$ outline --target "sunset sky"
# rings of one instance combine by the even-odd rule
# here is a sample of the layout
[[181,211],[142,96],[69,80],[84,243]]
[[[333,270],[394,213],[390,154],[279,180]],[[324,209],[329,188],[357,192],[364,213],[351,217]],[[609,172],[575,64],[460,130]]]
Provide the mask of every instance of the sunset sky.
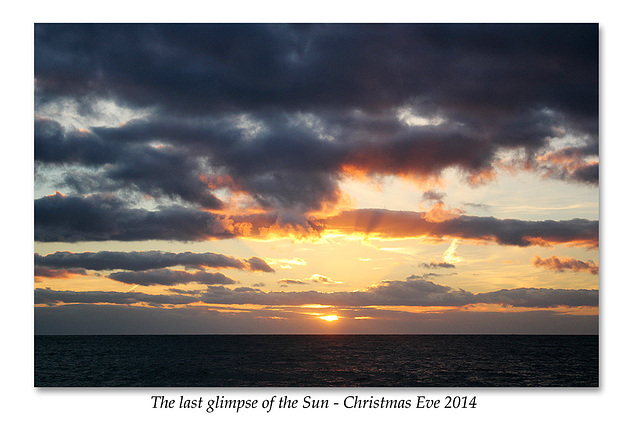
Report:
[[174,333],[598,333],[599,277],[599,36],[598,24],[500,25],[74,25],[35,24],[35,209],[35,334]]

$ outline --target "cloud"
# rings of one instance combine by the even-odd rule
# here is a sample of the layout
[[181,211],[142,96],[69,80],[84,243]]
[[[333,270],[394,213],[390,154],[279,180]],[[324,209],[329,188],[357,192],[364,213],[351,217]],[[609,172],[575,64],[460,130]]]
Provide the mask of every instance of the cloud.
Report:
[[291,259],[287,258],[266,258],[265,260],[269,263],[277,265],[282,269],[290,269],[294,266],[306,266],[306,260],[296,257]]
[[264,259],[257,257],[250,257],[246,262],[248,263],[249,267],[252,271],[272,272],[276,272],[275,271]]
[[200,176],[207,171],[197,162],[197,156],[189,156],[191,152],[168,145],[156,147],[145,144],[123,142],[123,137],[114,140],[104,136],[98,128],[91,130],[65,130],[60,123],[46,118],[36,118],[35,123],[35,164],[56,164],[79,165],[86,167],[101,167],[102,172],[85,175],[82,171],[78,172],[67,170],[62,183],[82,194],[96,190],[100,191],[120,189],[132,189],[146,195],[179,199],[210,209],[221,209],[224,203],[213,194],[211,188]]
[[219,217],[204,211],[179,206],[167,207],[153,211],[137,208],[130,208],[122,201],[110,195],[97,194],[88,196],[67,196],[58,193],[35,200],[35,241],[61,241],[72,242],[93,240],[94,241],[119,240],[123,241],[140,240],[171,240],[192,241],[205,240],[211,238],[232,238],[234,234]]
[[589,247],[598,247],[599,229],[598,221],[579,219],[559,221],[548,220],[542,221],[528,221],[463,215],[440,222],[425,221],[422,214],[417,212],[376,209],[360,209],[344,211],[323,221],[326,230],[339,231],[348,234],[358,233],[372,236],[393,238],[414,237],[452,237],[464,240],[489,241],[502,245],[525,246],[539,245],[544,246],[564,243]]
[[60,303],[80,303],[91,304],[102,303],[121,304],[128,305],[143,302],[152,305],[177,305],[193,303],[195,297],[180,295],[153,295],[136,292],[122,292],[90,291],[83,292],[69,291],[59,291],[48,288],[37,288],[35,291],[35,305],[39,304],[54,305]]
[[386,306],[463,306],[480,303],[491,303],[517,307],[544,308],[558,306],[598,306],[598,290],[531,289],[527,288],[504,290],[477,294],[433,283],[415,276],[403,281],[387,281],[362,291],[325,293],[316,291],[292,292],[266,292],[256,289],[237,289],[233,290],[219,286],[209,286],[207,292],[203,294],[202,299],[205,303],[222,304],[291,305],[321,304],[342,307]]
[[34,269],[34,277],[57,278],[72,278],[78,275],[87,275],[86,270],[81,268],[56,269],[45,266],[38,266],[37,263]]
[[445,268],[455,268],[455,265],[450,263],[444,262],[432,262],[434,261],[427,263],[421,263],[419,266],[430,269]]
[[235,281],[218,272],[214,273],[210,273],[202,271],[192,272],[164,269],[157,270],[122,272],[110,273],[107,277],[113,280],[129,284],[133,284],[145,286],[156,285],[163,285],[170,286],[180,284],[194,283],[220,285],[237,284]]
[[277,282],[280,284],[287,284],[304,285],[312,283],[317,283],[327,285],[338,285],[344,283],[337,281],[335,281],[328,277],[320,274],[314,274],[308,278],[302,279],[284,279]]
[[116,240],[120,241],[153,240],[202,241],[212,239],[225,239],[241,237],[267,238],[272,235],[289,237],[299,235],[305,237],[318,236],[323,222],[304,218],[294,214],[288,217],[269,214],[225,215],[181,206],[160,206],[155,211],[131,207],[113,195],[99,194],[85,196],[56,194],[35,199],[35,240],[43,242],[63,241],[67,242]]
[[186,290],[174,288],[171,288],[167,289],[169,292],[179,294],[190,295],[195,296],[193,295],[198,295],[203,291],[201,290]]
[[431,189],[423,193],[423,197],[422,195],[423,200],[436,201],[441,201],[445,194],[436,190]]
[[[114,202],[118,199],[145,199],[159,204],[158,208],[127,210],[130,225],[150,224],[145,219],[174,223],[187,215],[197,222],[204,210],[232,213],[237,206],[247,206],[275,216],[281,226],[306,226],[310,214],[332,209],[346,200],[339,184],[347,175],[440,177],[445,169],[456,168],[473,184],[493,179],[503,151],[527,151],[526,165],[554,178],[593,184],[598,180],[598,164],[590,159],[598,140],[598,25],[588,25],[256,25],[111,25],[38,24],[35,28],[35,160],[47,176],[59,172],[58,189],[69,188],[78,207],[101,203],[116,218],[99,238],[134,240]],[[201,235],[175,230],[174,240],[199,240],[232,236],[235,230],[217,224],[213,217],[211,227]],[[127,110],[125,122],[95,125],[100,103]],[[41,241],[73,237],[63,223],[49,229],[40,219],[35,225]],[[587,147],[570,150],[553,148],[552,140],[581,139]],[[66,114],[92,123],[82,130],[64,122]],[[428,200],[436,200],[440,193],[427,191]],[[141,228],[137,239],[144,239],[147,228]],[[241,195],[247,204],[234,204]],[[99,194],[109,192],[114,201]]]
[[447,263],[457,263],[462,261],[464,259],[459,256],[457,252],[457,248],[461,242],[459,239],[453,239],[448,249],[443,253],[443,257]]
[[332,280],[332,279],[326,276],[319,274],[313,274],[309,279],[311,282],[324,284],[328,285],[335,284],[342,284],[342,282]]
[[[156,285],[172,286],[178,284],[186,284],[191,282],[216,285],[237,284],[233,280],[220,273],[210,273],[202,270],[213,268],[230,268],[258,272],[276,272],[262,258],[252,257],[246,260],[209,252],[205,253],[198,253],[188,252],[178,253],[155,251],[139,251],[129,252],[101,251],[76,253],[66,252],[57,252],[43,256],[35,253],[36,274],[50,278],[61,277],[68,274],[74,270],[86,274],[86,269],[97,270],[128,270],[124,272],[116,272],[109,274],[108,278],[125,283],[145,286]],[[192,272],[168,269],[167,267],[183,266],[187,269],[196,268],[200,271]]]
[[389,238],[420,237],[450,237],[496,243],[502,245],[526,246],[537,245],[544,246],[564,243],[594,248],[599,244],[599,222],[584,219],[531,221],[462,215],[438,222],[428,221],[418,212],[371,209],[348,210],[324,219],[309,219],[298,225],[278,222],[274,215],[257,214],[242,216],[226,216],[193,209],[176,207],[164,208],[154,211],[128,208],[120,201],[109,196],[97,195],[84,197],[56,194],[35,200],[35,241],[64,241],[69,242],[118,240],[122,241],[143,240],[164,240],[197,241],[212,239],[225,239],[245,236],[263,238],[272,233],[291,236],[297,234],[307,237],[319,236],[325,231],[339,231],[346,234],[361,234]]
[[599,274],[599,265],[590,260],[584,261],[568,257],[562,257],[552,256],[548,258],[542,258],[536,255],[532,260],[533,265],[536,267],[541,267],[558,272],[564,272],[566,269],[574,272],[589,272],[595,275]]
[[435,277],[439,277],[445,275],[449,276],[456,275],[458,274],[456,273],[445,274],[435,273],[426,273],[421,275],[425,278]]
[[292,279],[283,279],[278,281],[278,284],[285,286],[292,285],[290,284],[297,285],[305,285],[309,284],[309,283],[302,280]]
[[[583,290],[526,288],[508,289],[476,294],[460,289],[456,289],[429,281],[419,276],[412,276],[403,281],[385,281],[361,291],[347,291],[321,292],[313,290],[305,291],[288,291],[266,292],[257,288],[241,287],[230,289],[223,286],[220,282],[207,286],[206,290],[190,292],[173,290],[176,295],[148,295],[136,292],[103,292],[95,291],[85,292],[59,291],[48,289],[35,289],[35,304],[80,303],[105,303],[128,304],[143,302],[157,305],[164,304],[187,304],[200,302],[222,305],[240,305],[245,304],[269,306],[299,306],[312,304],[329,305],[337,307],[351,308],[381,306],[436,306],[459,307],[482,303],[516,307],[545,308],[562,306],[575,307],[588,306],[593,307],[598,306],[598,290]],[[144,284],[149,278],[138,278]]]
[[66,251],[60,251],[46,255],[34,254],[35,265],[61,269],[80,268],[94,270],[118,270],[141,271],[178,266],[183,266],[187,268],[233,268],[245,270],[268,272],[275,272],[263,259],[255,257],[247,259],[240,259],[225,255],[209,252],[203,253],[185,252],[179,253],[156,251],[136,251],[130,252],[108,251],[74,253]]
[[561,306],[568,306],[572,307],[585,306],[598,306],[598,298],[599,294],[598,290],[580,290],[558,289],[536,288],[519,288],[517,289],[507,289],[494,292],[480,294],[476,295],[477,303],[494,303],[517,307],[524,307],[545,308]]
[[[568,147],[552,151],[537,157],[537,161],[546,176],[549,177],[595,185],[599,185],[599,162],[593,159],[598,153],[598,143],[592,142],[579,147]],[[593,158],[590,161],[585,159],[589,157]]]
[[[598,25],[290,25],[80,25],[40,24],[35,27],[35,66],[37,94],[41,103],[61,97],[87,98],[91,96],[114,97],[133,106],[154,106],[176,113],[208,115],[231,109],[267,109],[275,104],[293,110],[305,110],[313,103],[328,108],[349,109],[363,107],[372,110],[403,105],[407,98],[429,97],[447,109],[456,106],[477,114],[498,108],[502,111],[521,110],[535,103],[547,104],[580,117],[597,114]],[[486,84],[499,76],[510,84]]]
[[484,209],[488,209],[490,207],[488,204],[484,204],[471,202],[464,202],[464,205],[467,206],[474,208]]

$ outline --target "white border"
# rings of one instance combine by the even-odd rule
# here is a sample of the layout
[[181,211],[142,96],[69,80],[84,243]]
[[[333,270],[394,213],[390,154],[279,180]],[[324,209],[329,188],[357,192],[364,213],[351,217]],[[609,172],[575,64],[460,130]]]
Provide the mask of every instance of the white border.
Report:
[[[633,243],[638,237],[636,207],[638,190],[635,175],[639,141],[633,127],[637,120],[638,70],[636,17],[626,2],[614,1],[592,5],[581,2],[539,1],[530,3],[499,1],[451,1],[446,6],[406,1],[394,1],[382,8],[373,8],[369,2],[330,1],[303,6],[301,1],[240,2],[232,9],[208,2],[181,1],[160,9],[157,2],[138,2],[117,0],[88,6],[86,1],[29,2],[6,12],[1,35],[3,57],[2,78],[5,94],[1,107],[4,127],[12,129],[5,135],[2,173],[4,184],[3,221],[10,235],[2,244],[4,270],[13,269],[3,283],[9,292],[2,307],[4,416],[15,410],[23,421],[53,419],[71,423],[147,419],[160,423],[187,419],[191,422],[210,422],[219,419],[259,420],[263,422],[325,422],[329,420],[378,419],[421,420],[445,419],[449,422],[477,421],[560,422],[565,421],[594,423],[614,416],[635,416],[635,386],[638,376],[636,341],[638,279],[629,266],[637,262]],[[601,243],[600,259],[601,279],[601,376],[599,389],[402,389],[385,391],[365,389],[257,389],[201,390],[99,389],[33,389],[33,290],[31,274],[33,267],[33,147],[33,22],[241,22],[599,22],[601,27]],[[153,393],[177,397],[181,394],[208,397],[217,394],[262,398],[274,394],[301,397],[307,394],[339,400],[350,393],[364,396],[386,394],[401,397],[423,394],[443,397],[448,394],[476,395],[479,406],[475,411],[399,411],[363,410],[346,412],[342,409],[319,411],[297,410],[268,415],[261,411],[216,416],[200,411],[160,411],[151,409],[150,397]]]

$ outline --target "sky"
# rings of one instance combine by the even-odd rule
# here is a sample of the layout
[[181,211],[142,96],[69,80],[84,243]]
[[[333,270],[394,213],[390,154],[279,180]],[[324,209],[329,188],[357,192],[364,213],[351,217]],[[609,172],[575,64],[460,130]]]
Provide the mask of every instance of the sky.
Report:
[[36,334],[253,333],[522,333],[597,334],[599,297],[599,32],[598,24],[462,25],[357,24],[267,25],[36,24],[34,52],[34,285]]

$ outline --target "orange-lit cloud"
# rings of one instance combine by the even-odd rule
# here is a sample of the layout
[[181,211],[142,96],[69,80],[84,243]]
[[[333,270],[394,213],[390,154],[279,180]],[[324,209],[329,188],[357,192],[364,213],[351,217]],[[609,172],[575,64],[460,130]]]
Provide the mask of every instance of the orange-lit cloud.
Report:
[[544,171],[546,177],[566,179],[594,184],[598,184],[599,178],[599,160],[585,160],[585,152],[594,147],[590,146],[585,146],[583,147],[569,147],[547,153],[536,158],[539,165]]
[[[244,237],[262,239],[286,238],[291,239],[320,239],[325,232],[385,238],[406,238],[445,237],[518,246],[566,244],[594,248],[598,246],[598,222],[581,219],[558,221],[528,221],[464,215],[459,215],[457,211],[445,210],[441,204],[436,204],[430,213],[376,209],[360,209],[343,211],[336,215],[323,219],[308,218],[295,212],[230,216],[177,207],[149,211],[126,208],[122,202],[112,197],[99,195],[83,197],[56,194],[36,200],[40,212],[36,216],[36,241],[120,240],[125,241],[140,239],[181,240],[207,240]],[[76,220],[61,219],[62,216],[77,216],[78,214],[93,216],[92,226],[83,225]]]
[[43,279],[41,278],[62,279],[67,279],[76,277],[79,275],[87,275],[86,270],[81,268],[57,269],[44,266],[34,266],[34,275],[37,283]]
[[542,258],[538,255],[531,259],[534,266],[546,268],[553,271],[560,272],[567,270],[575,272],[589,272],[595,275],[599,274],[599,265],[590,260],[584,261],[569,257],[558,257],[554,255],[548,258]]
[[568,244],[579,245],[587,247],[597,247],[599,238],[598,233],[598,222],[579,219],[564,221],[527,221],[462,215],[439,222],[425,220],[425,215],[417,212],[384,210],[380,209],[362,209],[358,210],[345,211],[338,215],[324,220],[325,229],[349,234],[353,233],[384,238],[429,237],[450,237],[462,239],[493,242],[504,245],[514,245],[518,246]]
[[455,208],[451,209],[447,209],[443,201],[437,201],[429,210],[423,213],[423,219],[429,222],[442,222],[450,220],[458,217],[463,214],[462,210]]

